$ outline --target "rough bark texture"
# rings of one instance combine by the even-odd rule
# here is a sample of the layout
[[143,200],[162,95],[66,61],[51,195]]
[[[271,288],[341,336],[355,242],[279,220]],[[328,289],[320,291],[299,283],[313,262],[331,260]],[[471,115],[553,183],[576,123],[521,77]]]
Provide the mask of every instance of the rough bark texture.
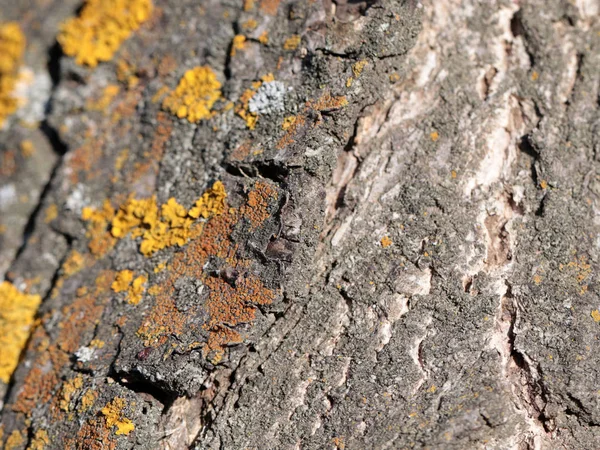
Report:
[[[600,448],[600,319],[598,291],[600,188],[599,156],[600,4],[597,0],[285,1],[155,0],[153,16],[123,44],[115,58],[92,69],[78,66],[53,43],[60,23],[77,12],[77,0],[1,1],[0,20],[18,20],[28,38],[26,65],[53,85],[38,101],[47,106],[39,128],[31,130],[12,119],[1,132],[0,156],[18,155],[13,169],[0,165],[0,274],[22,290],[44,297],[35,328],[9,385],[2,385],[1,445],[14,448],[152,449],[493,448],[497,449]],[[174,198],[187,209],[219,179],[225,186],[228,204],[223,214],[198,221],[204,227],[182,246],[170,246],[147,257],[140,252],[140,237],[112,238],[109,222],[82,220],[84,208],[100,210],[106,199],[115,210],[132,198],[156,197],[159,206]],[[193,124],[161,109],[161,88],[173,89],[187,69],[207,65],[218,75],[223,94],[212,118]],[[141,301],[133,305],[111,287],[120,270],[147,277]],[[256,129],[250,130],[237,109],[246,88],[255,90]],[[35,142],[35,158],[22,158],[14,151],[25,137]],[[269,72],[278,83],[270,94],[251,85]],[[101,103],[105,86],[119,85],[119,94]],[[135,430],[118,435],[119,425],[130,423]],[[231,42],[241,33],[248,39],[239,48]]]

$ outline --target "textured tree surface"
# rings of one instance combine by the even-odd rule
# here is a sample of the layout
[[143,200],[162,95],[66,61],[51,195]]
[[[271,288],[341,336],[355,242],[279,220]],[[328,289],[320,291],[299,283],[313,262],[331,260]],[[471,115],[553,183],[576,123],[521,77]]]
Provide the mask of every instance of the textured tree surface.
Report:
[[[600,449],[600,301],[597,281],[600,215],[600,3],[596,0],[305,0],[156,0],[150,15],[111,56],[87,66],[63,52],[56,41],[62,22],[85,12],[76,0],[1,0],[0,21],[18,21],[28,41],[23,63],[36,80],[26,92],[35,113],[17,111],[0,130],[0,275],[25,295],[43,299],[17,367],[7,383],[0,382],[0,446],[9,449],[400,449],[405,448]],[[176,89],[183,77],[200,88],[186,100]]]

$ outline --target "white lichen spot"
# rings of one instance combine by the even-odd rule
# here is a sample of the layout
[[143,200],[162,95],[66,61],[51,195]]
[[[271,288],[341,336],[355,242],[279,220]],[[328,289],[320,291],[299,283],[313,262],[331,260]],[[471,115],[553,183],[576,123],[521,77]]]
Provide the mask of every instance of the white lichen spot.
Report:
[[248,105],[250,113],[261,114],[272,114],[279,113],[284,111],[285,87],[284,83],[280,81],[270,81],[262,84],[254,96],[250,100]]
[[82,346],[84,347],[80,347],[75,353],[75,357],[76,356],[78,361],[84,363],[88,362],[95,358],[94,353],[95,353],[95,349],[90,347]]

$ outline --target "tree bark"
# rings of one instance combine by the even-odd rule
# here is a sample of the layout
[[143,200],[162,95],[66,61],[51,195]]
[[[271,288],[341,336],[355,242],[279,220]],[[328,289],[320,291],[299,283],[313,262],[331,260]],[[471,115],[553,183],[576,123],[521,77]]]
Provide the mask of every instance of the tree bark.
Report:
[[[599,145],[600,26],[598,0],[423,0],[311,1],[155,0],[151,17],[125,41],[113,58],[93,68],[78,65],[54,43],[62,22],[78,13],[79,1],[50,0],[43,2],[1,2],[1,20],[18,20],[28,40],[24,65],[51,86],[28,102],[46,105],[36,128],[26,127],[18,114],[1,130],[0,156],[17,155],[14,171],[0,169],[0,259],[0,274],[25,294],[44,298],[11,382],[2,385],[1,445],[7,448],[173,449],[472,448],[501,449],[600,448],[600,379],[598,271],[600,210]],[[164,100],[195,66],[215,75],[220,87],[209,116],[194,123],[171,112]],[[36,156],[28,159],[15,151],[24,139],[34,142]]]

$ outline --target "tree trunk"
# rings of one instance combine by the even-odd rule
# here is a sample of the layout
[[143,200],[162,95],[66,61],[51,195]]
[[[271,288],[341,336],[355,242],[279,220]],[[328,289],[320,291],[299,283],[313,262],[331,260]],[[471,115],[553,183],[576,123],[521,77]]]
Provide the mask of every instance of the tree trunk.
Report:
[[[134,25],[114,54],[90,64],[85,32],[92,18],[67,42],[65,20],[90,13],[103,19],[108,13],[94,1],[23,1],[1,1],[0,19],[18,21],[28,40],[22,67],[33,74],[22,105],[0,131],[0,276],[5,276],[0,306],[41,299],[34,321],[12,322],[0,311],[0,342],[10,346],[15,325],[30,331],[9,382],[0,384],[3,395],[0,445],[7,449],[295,449],[478,448],[501,449],[600,448],[600,318],[597,277],[600,252],[599,90],[600,80],[599,0],[364,0],[157,0],[139,28]],[[117,16],[125,4],[142,6],[143,0],[122,0],[108,6]],[[19,151],[30,140],[35,151]],[[125,20],[108,34],[113,40]]]

